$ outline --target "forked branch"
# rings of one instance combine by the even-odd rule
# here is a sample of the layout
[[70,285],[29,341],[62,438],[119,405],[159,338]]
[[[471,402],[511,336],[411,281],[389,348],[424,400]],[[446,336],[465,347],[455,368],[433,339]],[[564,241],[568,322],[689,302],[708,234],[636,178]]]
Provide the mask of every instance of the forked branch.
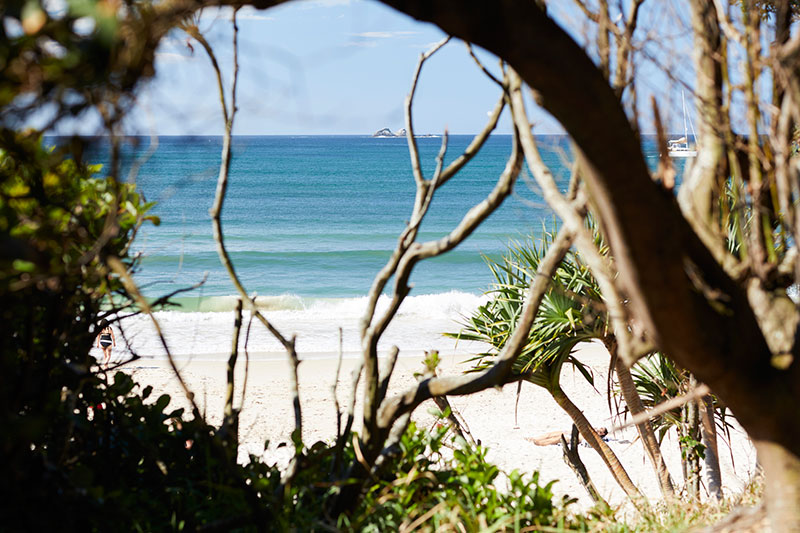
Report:
[[[232,15],[233,37],[233,68],[230,109],[226,105],[225,93],[220,68],[211,46],[205,47],[219,81],[218,86],[224,121],[224,131],[221,161],[214,202],[210,211],[214,238],[220,259],[242,300],[251,312],[283,346],[287,352],[291,366],[290,380],[292,384],[293,402],[295,414],[295,431],[292,436],[297,453],[302,432],[302,415],[297,384],[297,369],[299,361],[295,346],[295,337],[287,338],[256,308],[255,299],[248,295],[236,272],[224,242],[221,216],[228,184],[230,167],[232,158],[232,133],[236,111],[236,95],[238,75],[238,27],[236,21],[237,7]],[[296,453],[287,475],[283,479],[284,484],[290,483],[296,471]]]
[[[514,70],[510,68],[510,106],[514,122],[520,133],[520,138],[526,161],[530,170],[540,187],[545,200],[553,209],[563,222],[575,235],[575,244],[585,259],[597,281],[608,307],[608,313],[618,341],[620,356],[630,366],[637,358],[646,354],[635,348],[636,343],[629,331],[627,314],[622,304],[623,300],[616,286],[610,264],[607,258],[602,256],[596,247],[592,233],[584,226],[584,216],[561,194],[550,170],[544,162],[539,151],[528,120],[521,91],[521,79]],[[578,153],[578,160],[584,172],[590,171]]]
[[[464,152],[448,166],[444,165],[448,137],[445,131],[433,176],[427,180],[422,173],[413,126],[412,113],[413,100],[422,66],[437,51],[448,42],[446,38],[421,56],[413,77],[411,89],[406,101],[406,116],[407,132],[412,169],[416,185],[416,195],[413,210],[409,223],[398,239],[397,245],[389,260],[376,277],[368,295],[367,306],[360,325],[365,381],[364,406],[365,419],[364,440],[368,442],[377,428],[375,424],[377,411],[386,393],[385,383],[379,383],[377,342],[393,318],[410,290],[408,283],[410,273],[417,261],[443,253],[453,248],[466,238],[483,219],[497,207],[510,192],[521,165],[521,158],[514,139],[514,153],[490,197],[470,211],[457,229],[439,243],[428,243],[424,246],[415,243],[419,228],[433,200],[435,191],[474,157],[494,129],[504,106],[505,92],[493,110],[485,127],[473,140]],[[377,302],[388,282],[393,276],[395,281],[392,299],[388,308],[380,317],[376,317]]]
[[522,311],[516,327],[492,366],[485,370],[475,374],[429,378],[402,394],[387,400],[379,413],[379,423],[381,427],[388,428],[402,415],[411,411],[422,402],[432,397],[450,395],[464,395],[524,379],[524,375],[514,375],[512,371],[513,365],[527,342],[529,333],[540,304],[550,285],[554,272],[572,245],[574,233],[564,225],[561,229],[542,260],[528,291]]

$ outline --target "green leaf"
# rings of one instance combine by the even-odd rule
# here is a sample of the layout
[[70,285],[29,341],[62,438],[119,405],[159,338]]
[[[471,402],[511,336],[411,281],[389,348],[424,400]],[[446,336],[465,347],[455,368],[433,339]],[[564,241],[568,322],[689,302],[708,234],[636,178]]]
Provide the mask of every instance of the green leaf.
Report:
[[24,260],[20,259],[15,259],[12,263],[12,267],[14,271],[21,272],[25,272],[30,273],[35,270],[35,264],[29,261]]

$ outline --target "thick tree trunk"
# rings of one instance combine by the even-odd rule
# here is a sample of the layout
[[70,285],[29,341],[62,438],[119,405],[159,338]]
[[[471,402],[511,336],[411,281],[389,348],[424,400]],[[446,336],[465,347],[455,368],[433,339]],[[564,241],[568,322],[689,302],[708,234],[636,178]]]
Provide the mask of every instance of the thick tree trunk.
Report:
[[800,533],[800,459],[798,455],[773,442],[756,440],[754,442],[757,450],[759,462],[764,470],[766,479],[765,496],[769,521],[773,532]]
[[[800,430],[796,407],[800,401],[800,355],[795,348],[793,363],[787,368],[772,367],[771,352],[743,288],[725,272],[683,217],[674,198],[652,181],[637,138],[613,90],[583,49],[533,2],[510,0],[382,0],[410,15],[436,24],[447,33],[479,45],[508,62],[537,93],[537,101],[563,125],[581,151],[587,163],[584,175],[619,271],[618,281],[631,302],[632,315],[651,333],[657,345],[706,384],[725,402],[751,437],[761,445],[763,463],[778,461],[800,466]],[[800,531],[800,476],[786,474],[797,470],[767,468],[768,511],[774,531]]]
[[602,440],[583,413],[566,395],[560,387],[556,387],[551,393],[558,404],[570,417],[584,439],[601,457],[608,467],[614,478],[629,498],[636,504],[644,501],[644,497],[635,486],[613,450]]

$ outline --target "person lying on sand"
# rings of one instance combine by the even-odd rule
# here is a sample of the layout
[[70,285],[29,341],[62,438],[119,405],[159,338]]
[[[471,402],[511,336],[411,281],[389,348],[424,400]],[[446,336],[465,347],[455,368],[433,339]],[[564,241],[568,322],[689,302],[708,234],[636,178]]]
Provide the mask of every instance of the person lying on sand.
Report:
[[[565,439],[569,442],[571,431],[552,431],[536,437],[526,437],[525,440],[532,442],[538,446],[559,445],[561,442],[561,436],[563,435]],[[596,431],[601,438],[605,438],[609,431],[604,427],[599,427]],[[579,441],[584,440],[579,437]]]

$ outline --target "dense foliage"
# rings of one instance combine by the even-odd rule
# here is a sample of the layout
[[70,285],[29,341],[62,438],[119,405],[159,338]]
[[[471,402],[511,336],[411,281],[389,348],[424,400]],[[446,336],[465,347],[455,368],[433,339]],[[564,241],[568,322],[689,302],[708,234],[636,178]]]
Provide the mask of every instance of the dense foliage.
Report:
[[122,529],[156,530],[200,523],[222,513],[231,513],[246,505],[235,483],[243,478],[223,449],[214,446],[211,429],[200,420],[178,422],[182,411],[167,412],[169,398],[163,395],[154,402],[146,402],[152,390],[135,393],[133,382],[121,371],[112,378],[97,369],[89,352],[99,319],[111,313],[110,300],[124,302],[130,299],[121,281],[107,270],[106,257],[118,257],[132,269],[135,261],[127,256],[128,245],[138,226],[146,219],[149,206],[132,186],[94,176],[99,168],[82,165],[54,150],[43,149],[38,136],[5,134],[0,162],[0,240],[4,254],[0,258],[0,292],[3,333],[0,342],[0,451],[0,502],[14,513],[4,513],[4,527],[13,530],[93,530],[119,524]]
[[447,427],[440,425],[430,432],[417,430],[413,423],[398,445],[400,449],[389,472],[395,472],[394,479],[379,480],[368,489],[361,507],[350,524],[354,529],[368,531],[385,531],[409,528],[413,524],[423,524],[435,531],[448,527],[456,529],[458,524],[469,531],[479,531],[492,527],[498,530],[540,526],[563,526],[571,524],[563,509],[572,501],[565,497],[557,504],[553,502],[552,481],[540,487],[537,472],[529,480],[515,470],[506,477],[493,465],[486,461],[486,449],[469,447],[463,439],[454,446],[446,446]]
[[343,482],[325,483],[325,479],[341,479],[339,469],[357,460],[351,437],[335,466],[335,447],[320,442],[302,452],[298,474],[289,487],[281,486],[281,471],[254,458],[245,466],[236,463],[236,449],[201,419],[170,408],[168,395],[155,396],[151,387],[141,390],[125,372],[102,372],[89,354],[99,319],[116,315],[108,306],[132,301],[120,279],[107,270],[105,258],[118,256],[132,269],[136,262],[126,254],[137,227],[146,219],[149,206],[133,187],[95,176],[99,168],[85,166],[41,146],[38,135],[6,135],[0,166],[0,239],[3,243],[0,271],[3,329],[0,359],[1,434],[0,499],[5,509],[3,527],[7,530],[125,530],[148,531],[246,528],[257,529],[256,524],[280,530],[330,528],[379,531],[413,523],[435,528],[445,523],[475,531],[494,525],[497,529],[564,522],[567,499],[556,505],[550,486],[512,472],[505,483],[498,469],[485,461],[486,450],[446,444],[447,427],[440,426],[430,432],[411,427],[365,489],[362,502],[349,515],[325,515]]
[[[88,351],[104,302],[114,293],[124,302],[129,298],[119,280],[109,275],[104,258],[119,257],[132,266],[126,247],[148,208],[132,188],[91,176],[92,169],[39,147],[38,139],[0,131],[0,294],[3,334],[0,340],[0,499],[5,506],[3,527],[9,529],[184,529],[228,529],[255,523],[307,529],[322,526],[381,528],[430,520],[435,525],[445,524],[444,509],[449,505],[460,528],[503,527],[511,508],[527,522],[548,519],[547,490],[531,482],[532,498],[510,478],[518,504],[484,487],[496,478],[479,451],[458,450],[411,475],[418,463],[391,458],[367,488],[363,507],[349,516],[327,517],[324,504],[340,487],[327,483],[332,449],[324,444],[313,445],[300,459],[304,469],[285,493],[277,491],[277,469],[258,463],[238,467],[233,452],[201,419],[181,420],[183,413],[168,411],[168,399],[137,388],[123,373],[111,378],[92,369]],[[703,59],[743,56],[742,64],[770,65],[765,74],[775,82],[763,102],[775,109],[798,107],[792,99],[797,55],[788,49],[789,27],[797,2],[776,19],[775,61],[763,60],[761,46],[727,50],[740,39],[719,40],[720,21],[702,10],[714,9],[709,2],[689,2],[694,18],[704,19],[708,30],[695,30],[695,67],[717,82],[711,88],[696,84],[699,100],[708,103],[704,119],[714,126],[701,143],[718,148],[706,167],[713,183],[731,173],[736,182],[730,208],[708,209],[725,188],[712,192],[705,208],[679,210],[671,203],[663,204],[637,149],[639,128],[627,129],[628,118],[616,104],[625,86],[604,87],[584,53],[528,4],[509,2],[494,6],[501,16],[487,17],[486,9],[451,2],[415,13],[416,2],[388,2],[487,49],[523,69],[522,75],[575,140],[595,169],[589,177],[592,189],[608,196],[602,218],[626,226],[616,242],[623,284],[642,302],[664,301],[665,290],[680,295],[703,291],[705,298],[676,299],[673,305],[651,305],[647,311],[667,349],[688,368],[699,368],[737,411],[747,429],[759,433],[760,455],[774,487],[770,496],[774,528],[800,524],[796,494],[798,460],[793,388],[783,372],[792,364],[796,337],[797,311],[784,292],[796,276],[793,187],[781,182],[780,171],[786,163],[775,121],[767,120],[770,143],[759,146],[759,101],[749,81],[749,170],[727,169],[741,151],[728,118],[730,106],[715,96],[740,91],[738,78],[701,64]],[[0,126],[16,127],[40,112],[54,124],[58,118],[97,109],[108,131],[114,133],[140,79],[150,76],[157,42],[178,20],[197,9],[199,3],[75,1],[54,9],[56,2],[13,0],[0,6]],[[601,331],[586,300],[570,303],[557,293],[544,304],[555,313],[549,334]],[[525,370],[549,387],[557,386],[557,368],[568,359],[570,338],[565,344],[530,344]],[[727,238],[728,254],[709,257],[710,244],[687,239],[691,227],[709,224]],[[779,2],[736,2],[771,21]],[[559,84],[546,68],[554,58],[577,67]],[[626,33],[615,41],[631,50],[645,50],[630,41],[637,22],[619,17]],[[658,249],[646,254],[655,240],[636,228],[657,228],[653,220],[663,225]],[[608,54],[614,49],[598,42],[602,76],[608,77]],[[416,450],[430,450],[424,432],[407,434]],[[757,42],[760,29],[745,20],[742,35]],[[658,270],[662,283],[640,283],[647,273]],[[511,297],[498,307],[514,323]],[[495,336],[495,322],[485,322],[491,337],[500,343],[508,329]],[[742,297],[744,288],[764,301],[760,307]],[[704,191],[686,188],[688,198],[704,199]],[[354,450],[344,449],[349,464],[354,464]],[[411,508],[414,522],[399,520]],[[641,208],[624,210],[633,197]]]

